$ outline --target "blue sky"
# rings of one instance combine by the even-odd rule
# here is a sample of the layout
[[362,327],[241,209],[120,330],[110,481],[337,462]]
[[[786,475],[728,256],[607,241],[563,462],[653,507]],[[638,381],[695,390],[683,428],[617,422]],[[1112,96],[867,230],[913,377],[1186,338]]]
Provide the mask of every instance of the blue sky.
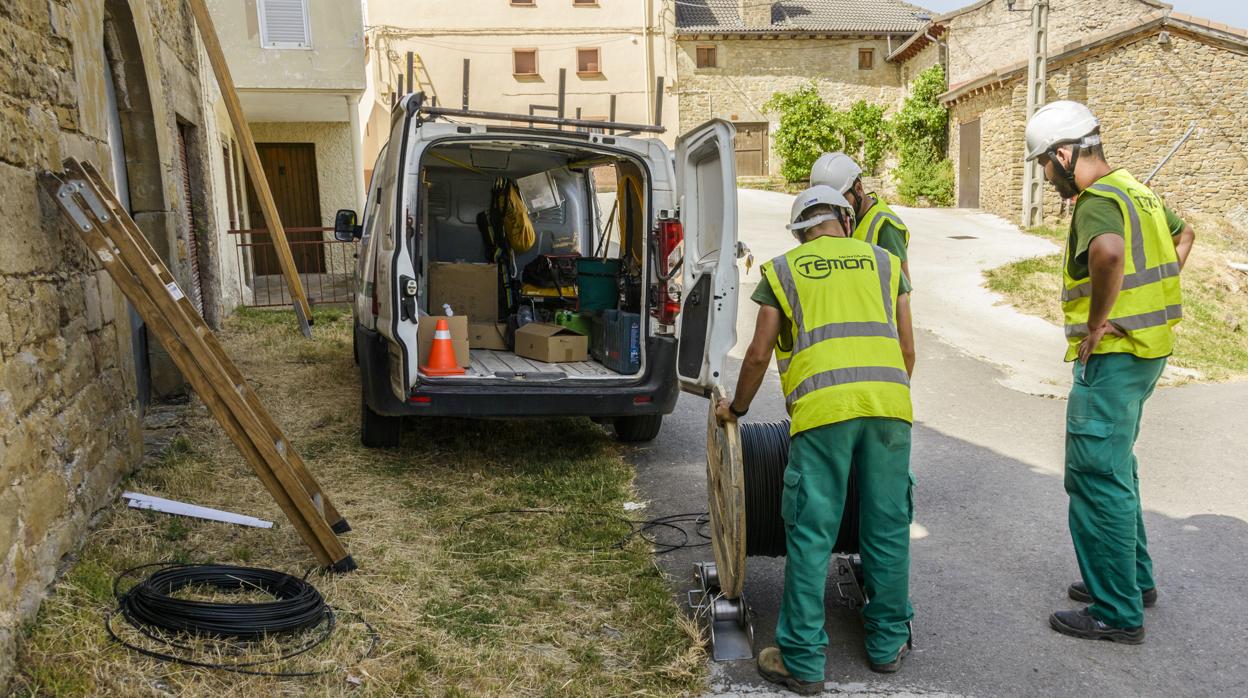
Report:
[[[1179,12],[1206,18],[1241,28],[1248,28],[1248,3],[1241,0],[1166,0]],[[937,13],[943,13],[961,7],[973,4],[974,0],[909,0],[914,4],[927,8]],[[1059,6],[1064,2],[1086,2],[1095,0],[1050,0],[1052,6]],[[1023,0],[1020,4],[1030,4],[1030,0]]]

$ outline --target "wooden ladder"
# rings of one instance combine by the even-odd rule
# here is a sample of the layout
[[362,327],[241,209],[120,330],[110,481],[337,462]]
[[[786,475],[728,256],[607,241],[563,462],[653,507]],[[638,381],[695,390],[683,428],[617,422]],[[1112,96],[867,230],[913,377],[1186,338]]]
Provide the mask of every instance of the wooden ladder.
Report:
[[71,159],[65,161],[62,175],[47,173],[42,178],[42,184],[92,252],[98,258],[186,378],[254,470],[322,566],[344,573],[357,567],[336,535],[351,530],[346,520],[339,514],[259,399],[116,196],[92,165]]

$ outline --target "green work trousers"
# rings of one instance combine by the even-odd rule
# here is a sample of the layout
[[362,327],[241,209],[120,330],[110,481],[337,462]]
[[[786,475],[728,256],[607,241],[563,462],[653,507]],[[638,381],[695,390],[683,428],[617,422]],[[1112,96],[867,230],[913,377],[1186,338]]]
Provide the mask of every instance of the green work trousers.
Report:
[[855,464],[860,501],[861,556],[868,602],[863,611],[867,652],[872,663],[892,662],[901,646],[909,640],[913,613],[908,594],[909,552],[909,525],[913,519],[912,480],[910,472],[911,423],[887,418],[859,418],[800,432],[793,437],[784,480],[782,511],[787,533],[787,554],[783,594],[776,635],[785,666],[791,674],[804,681],[823,681],[825,670],[825,649],[829,640],[825,628],[824,593],[832,550],[840,528],[851,464]]
[[1152,394],[1166,364],[1166,358],[1143,359],[1124,353],[1093,355],[1085,366],[1074,361],[1074,380],[1068,402],[1064,485],[1069,497],[1069,525],[1082,577],[1094,601],[1089,608],[1091,615],[1112,627],[1131,628],[1143,626],[1142,590],[1154,588],[1152,562],[1148,552],[1139,491],[1138,464],[1132,448],[1138,436],[1145,401]]

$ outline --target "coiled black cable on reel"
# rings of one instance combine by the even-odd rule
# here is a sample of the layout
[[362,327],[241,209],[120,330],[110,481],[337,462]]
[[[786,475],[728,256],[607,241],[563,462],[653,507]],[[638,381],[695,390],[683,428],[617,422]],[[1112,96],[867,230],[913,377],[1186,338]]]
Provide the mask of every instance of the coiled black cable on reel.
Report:
[[[746,556],[783,557],[786,553],[786,535],[782,512],[783,479],[790,448],[790,420],[777,422],[755,423],[739,422],[743,464],[746,544]],[[832,552],[854,554],[859,552],[859,508],[855,473],[851,470],[840,531]]]

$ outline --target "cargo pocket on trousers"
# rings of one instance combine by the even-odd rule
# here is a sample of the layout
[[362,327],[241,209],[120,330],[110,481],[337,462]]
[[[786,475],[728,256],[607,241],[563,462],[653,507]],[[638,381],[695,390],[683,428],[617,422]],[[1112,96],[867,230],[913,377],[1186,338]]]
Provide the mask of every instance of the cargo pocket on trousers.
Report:
[[1094,474],[1109,474],[1113,466],[1110,440],[1114,427],[1113,422],[1095,417],[1080,415],[1068,415],[1067,420],[1066,451],[1066,467],[1071,470]]
[[916,478],[913,472],[908,472],[908,478],[909,482],[907,492],[907,519],[909,523],[913,523],[915,518],[914,495],[914,489],[917,484]]
[[802,476],[801,472],[790,467],[785,469],[783,478],[784,486],[781,503],[781,515],[786,525],[791,527],[795,525],[805,503],[805,493],[801,486]]

